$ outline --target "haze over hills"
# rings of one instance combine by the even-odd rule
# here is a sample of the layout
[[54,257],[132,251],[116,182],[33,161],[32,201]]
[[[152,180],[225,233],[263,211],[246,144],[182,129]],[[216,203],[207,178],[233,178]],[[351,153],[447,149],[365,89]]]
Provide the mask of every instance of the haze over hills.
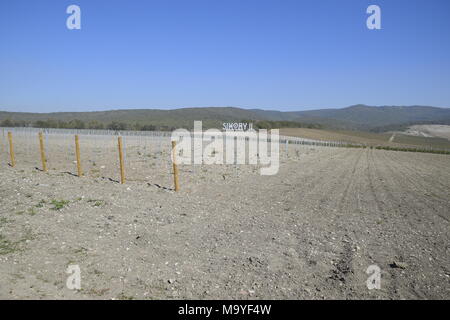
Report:
[[270,110],[248,109],[229,107],[185,108],[169,110],[149,109],[136,109],[84,112],[29,113],[0,111],[0,122],[8,119],[14,121],[23,121],[29,124],[33,124],[37,121],[53,120],[58,121],[69,121],[77,119],[85,122],[96,121],[103,124],[118,122],[133,124],[193,128],[193,120],[202,120],[205,127],[221,127],[222,122],[247,120],[260,121],[288,121],[306,124],[316,124],[328,128],[373,131],[379,131],[396,130],[414,124],[450,124],[450,108],[443,108],[424,106],[383,106],[377,107],[362,105],[355,105],[340,109],[325,109],[291,112],[286,112]]

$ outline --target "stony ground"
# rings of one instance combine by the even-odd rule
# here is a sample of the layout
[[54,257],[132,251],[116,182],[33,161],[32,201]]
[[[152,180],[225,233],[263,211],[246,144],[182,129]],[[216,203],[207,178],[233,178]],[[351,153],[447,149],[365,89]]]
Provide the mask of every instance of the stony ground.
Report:
[[[154,168],[139,179],[120,185],[108,176],[80,177],[56,170],[44,173],[30,166],[12,168],[4,165],[0,168],[0,298],[7,299],[340,299],[450,299],[450,156],[365,149],[321,148],[301,147],[283,158],[279,173],[274,176],[260,176],[256,167],[181,167],[181,192],[175,193],[172,188],[170,172]],[[81,291],[69,290],[66,286],[66,267],[77,264],[81,270]],[[381,289],[368,290],[366,270],[372,264],[381,268]]]

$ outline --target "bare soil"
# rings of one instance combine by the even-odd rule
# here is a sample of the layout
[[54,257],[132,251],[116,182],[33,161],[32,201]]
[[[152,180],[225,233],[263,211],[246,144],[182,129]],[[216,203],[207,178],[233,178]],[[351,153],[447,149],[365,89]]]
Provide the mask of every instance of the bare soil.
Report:
[[[106,166],[98,172],[89,173],[93,166],[88,167],[86,177],[78,178],[73,163],[66,168],[51,165],[49,173],[39,172],[39,160],[35,166],[19,157],[17,167],[11,168],[3,163],[0,169],[0,299],[294,299],[450,299],[450,156],[365,149],[290,146],[289,155],[282,154],[280,172],[273,176],[260,176],[257,166],[181,166],[181,191],[176,193],[172,189],[169,152],[162,150],[151,158],[155,165],[130,169],[131,178],[123,185],[117,182],[116,160],[96,163],[95,167]],[[74,264],[81,267],[81,290],[69,290],[66,286],[66,267]],[[382,268],[381,289],[368,290],[366,269],[374,264]],[[147,164],[149,157],[144,153],[142,163]]]

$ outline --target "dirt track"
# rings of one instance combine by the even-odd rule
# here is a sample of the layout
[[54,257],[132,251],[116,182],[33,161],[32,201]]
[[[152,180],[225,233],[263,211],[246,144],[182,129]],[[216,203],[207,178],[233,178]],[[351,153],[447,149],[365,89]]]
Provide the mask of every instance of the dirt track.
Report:
[[[182,192],[176,194],[170,190],[170,175],[167,185],[130,181],[125,186],[100,178],[81,178],[57,172],[43,173],[31,168],[13,168],[2,166],[0,173],[0,275],[0,298],[135,299],[197,298],[204,299],[313,299],[366,298],[370,299],[425,298],[450,299],[450,156],[363,149],[299,147],[299,154],[292,152],[289,159],[283,159],[279,173],[274,176],[260,176],[254,168],[235,169],[230,167],[217,169],[208,165],[193,171],[188,167],[181,167]],[[69,264],[77,264],[81,267],[82,288],[79,292],[66,289],[66,269]],[[382,270],[381,290],[368,290],[366,286],[366,268],[374,263]],[[68,200],[68,204],[60,210],[52,210],[51,199]],[[399,263],[402,268],[394,267],[393,262]]]

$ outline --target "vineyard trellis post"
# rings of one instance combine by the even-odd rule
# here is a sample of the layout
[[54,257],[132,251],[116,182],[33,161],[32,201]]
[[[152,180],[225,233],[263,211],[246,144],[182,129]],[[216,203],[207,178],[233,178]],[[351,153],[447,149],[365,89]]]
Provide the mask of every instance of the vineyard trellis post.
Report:
[[176,154],[176,141],[172,141],[172,159],[173,165],[174,183],[176,193],[178,190],[179,192],[179,183],[178,172]]
[[8,132],[8,136],[10,151],[10,163],[11,167],[15,167],[16,164],[14,150],[13,139],[12,132]]
[[124,162],[122,146],[122,138],[120,135],[118,138],[119,160],[120,164],[120,173],[121,181],[120,179],[121,184],[123,184],[125,183],[125,179]]
[[80,150],[79,143],[79,136],[77,135],[75,135],[75,147],[76,153],[77,171],[78,175],[80,178],[83,174],[81,164]]
[[39,132],[38,137],[39,135],[40,152],[42,164],[42,168],[43,172],[47,172],[47,166],[45,152],[44,145],[43,136],[42,132]]

